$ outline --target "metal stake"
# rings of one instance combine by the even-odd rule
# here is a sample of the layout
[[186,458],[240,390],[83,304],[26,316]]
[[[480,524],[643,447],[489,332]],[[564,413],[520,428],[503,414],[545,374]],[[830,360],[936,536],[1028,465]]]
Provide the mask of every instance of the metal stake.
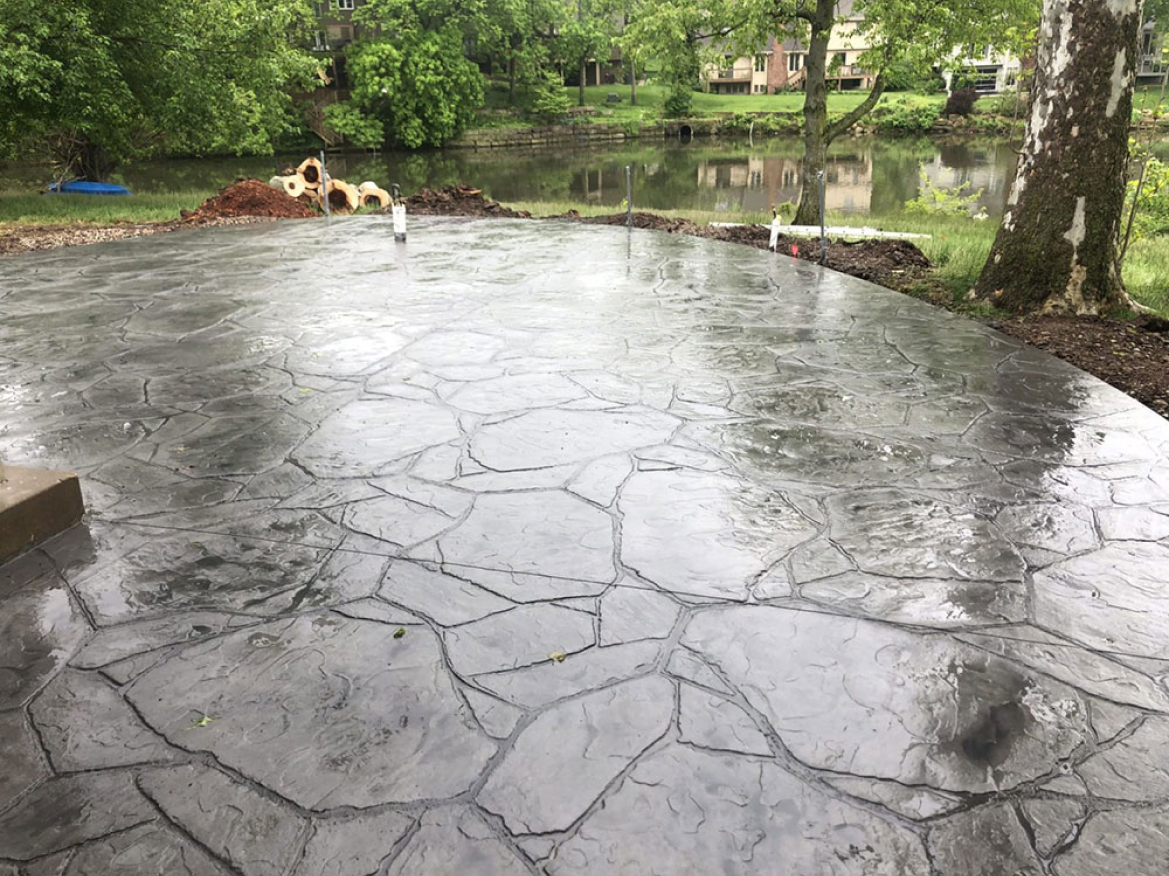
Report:
[[827,257],[826,222],[825,209],[826,211],[826,195],[825,172],[818,171],[821,227],[821,253],[820,264],[825,266]]
[[627,200],[627,228],[633,229],[633,197],[632,170],[632,166],[626,166],[625,170],[626,176]]
[[323,149],[320,153],[321,169],[321,192],[323,205],[326,218],[331,218],[331,211],[328,197],[327,182],[328,181],[326,169],[326,155]]

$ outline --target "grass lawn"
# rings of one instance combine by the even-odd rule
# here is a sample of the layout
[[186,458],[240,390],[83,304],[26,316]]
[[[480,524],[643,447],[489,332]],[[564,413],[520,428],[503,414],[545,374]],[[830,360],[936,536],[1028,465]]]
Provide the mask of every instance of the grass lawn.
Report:
[[0,190],[0,232],[7,226],[81,224],[104,225],[119,223],[146,223],[178,219],[181,210],[193,210],[218,192],[214,190],[191,189],[168,194],[139,194],[131,196],[45,195]]
[[[758,112],[798,113],[803,109],[804,93],[796,92],[767,95],[725,95],[694,92],[691,117],[702,118],[725,113]],[[624,85],[586,87],[586,103],[601,110],[613,109],[615,118],[640,118],[647,121],[662,117],[668,89],[653,84],[638,87],[638,105],[633,107],[630,103],[632,87]],[[894,93],[882,95],[880,106],[889,106],[916,104],[931,104],[941,108],[945,100],[944,96]],[[867,95],[866,91],[831,92],[828,99],[829,112],[845,112],[858,106]],[[573,106],[578,102],[578,88],[568,87],[566,91]],[[606,103],[609,93],[616,93],[622,98],[619,104]]]
[[[932,235],[929,240],[913,240],[935,266],[934,278],[952,294],[956,302],[961,302],[976,280],[984,265],[997,229],[995,221],[980,222],[963,217],[920,216],[901,213],[878,217],[850,214],[829,214],[828,224],[849,227],[868,226],[890,231],[898,231]],[[1138,240],[1131,248],[1124,266],[1124,279],[1129,291],[1137,301],[1169,319],[1169,235]],[[534,216],[558,215],[574,209],[586,216],[612,214],[615,208],[563,201],[507,203],[510,208],[529,211]],[[748,213],[654,210],[657,215],[703,223],[718,222],[770,223],[770,214]]]
[[[637,106],[631,104],[631,87],[626,85],[588,86],[585,90],[585,103],[599,111],[590,120],[618,123],[633,122],[653,122],[664,117],[664,104],[670,90],[660,85],[648,84],[637,88]],[[725,95],[695,92],[689,117],[700,119],[725,114],[752,112],[801,113],[805,96],[801,91],[769,95]],[[887,108],[898,106],[923,105],[935,106],[940,111],[945,101],[944,95],[927,95],[908,93],[889,93],[882,96],[879,106]],[[828,99],[829,113],[843,113],[859,105],[867,95],[866,91],[831,92]],[[529,125],[524,119],[514,116],[480,118],[477,123],[497,127],[517,127]],[[487,104],[491,108],[506,109],[506,93],[494,88],[488,92]],[[578,105],[579,91],[574,85],[564,88],[571,107]],[[613,104],[607,102],[610,93],[619,94],[620,102]]]

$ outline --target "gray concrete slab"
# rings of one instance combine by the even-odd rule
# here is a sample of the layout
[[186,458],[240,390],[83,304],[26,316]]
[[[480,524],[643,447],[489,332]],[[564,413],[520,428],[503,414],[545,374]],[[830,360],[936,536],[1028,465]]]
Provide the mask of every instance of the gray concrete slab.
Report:
[[961,876],[1011,873],[1110,876],[1160,872],[1169,853],[1169,783],[1163,755],[1169,716],[1169,423],[1094,378],[976,324],[857,280],[746,248],[659,234],[546,223],[416,220],[408,247],[395,246],[388,221],[375,218],[171,235],[0,260],[0,451],[10,463],[77,470],[90,512],[83,525],[0,568],[0,873],[489,874],[792,874]]

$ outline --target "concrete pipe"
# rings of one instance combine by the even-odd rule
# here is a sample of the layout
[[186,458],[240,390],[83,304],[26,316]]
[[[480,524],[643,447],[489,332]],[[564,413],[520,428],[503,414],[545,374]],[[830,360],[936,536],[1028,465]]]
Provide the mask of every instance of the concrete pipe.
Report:
[[306,189],[304,182],[299,175],[273,177],[270,181],[269,185],[284,192],[291,197],[298,198],[305,193]]
[[387,191],[377,187],[369,189],[360,189],[359,191],[361,206],[364,208],[385,208],[389,207],[391,198]]
[[340,215],[351,213],[357,209],[360,203],[360,198],[356,188],[342,180],[337,180],[330,178],[327,184],[326,196],[332,213]]
[[316,158],[309,157],[297,167],[297,174],[304,179],[307,188],[319,187],[322,176],[322,169],[320,161]]
[[371,190],[375,190],[380,188],[376,182],[370,181],[364,181],[358,187],[358,191],[362,193]]

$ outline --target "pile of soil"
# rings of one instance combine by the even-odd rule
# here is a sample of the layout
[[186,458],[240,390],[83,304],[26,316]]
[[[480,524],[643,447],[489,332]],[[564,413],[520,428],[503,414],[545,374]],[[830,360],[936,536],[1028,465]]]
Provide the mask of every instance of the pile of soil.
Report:
[[1092,374],[1133,397],[1163,416],[1169,417],[1169,322],[1154,317],[1130,322],[1086,317],[1039,316],[997,321],[991,324],[1002,332],[1046,351]]
[[[888,286],[904,283],[912,278],[923,275],[933,267],[927,257],[911,242],[903,240],[861,240],[829,239],[826,253],[826,267],[872,282]],[[769,228],[754,226],[742,226],[730,228],[706,227],[700,230],[700,236],[768,249],[770,234]],[[776,252],[819,263],[820,258],[820,241],[780,235]]]
[[[463,184],[448,186],[438,190],[423,188],[416,194],[404,199],[408,213],[419,215],[444,216],[510,218],[531,218],[530,213],[513,211],[483,197],[482,191]],[[391,211],[387,208],[376,212],[387,213]]]
[[184,211],[182,217],[189,222],[201,223],[228,218],[251,217],[264,217],[278,219],[312,218],[317,215],[311,208],[286,194],[256,179],[243,179],[225,188],[216,196],[208,200],[193,212]]
[[[664,231],[670,233],[688,234],[694,236],[703,236],[703,228],[685,219],[670,219],[650,213],[633,212],[633,224],[634,228]],[[579,212],[574,210],[553,218],[580,222],[586,224],[626,227],[628,222],[628,213],[623,213],[592,217],[582,217]]]

